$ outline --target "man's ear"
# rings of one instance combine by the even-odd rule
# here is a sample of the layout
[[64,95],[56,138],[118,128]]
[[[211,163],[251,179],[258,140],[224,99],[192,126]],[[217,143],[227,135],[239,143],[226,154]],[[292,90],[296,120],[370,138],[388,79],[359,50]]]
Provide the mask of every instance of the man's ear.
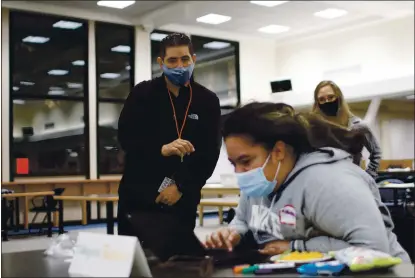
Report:
[[195,53],[194,55],[193,53],[192,57],[193,63],[196,63],[197,58]]
[[160,66],[161,68],[163,64],[163,59],[160,57],[158,57],[157,60],[157,62]]

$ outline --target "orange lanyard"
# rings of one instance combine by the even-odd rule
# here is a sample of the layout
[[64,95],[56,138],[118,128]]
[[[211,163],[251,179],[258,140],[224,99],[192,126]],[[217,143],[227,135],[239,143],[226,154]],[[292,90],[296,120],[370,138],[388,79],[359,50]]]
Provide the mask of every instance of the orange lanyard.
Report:
[[[192,100],[192,88],[190,84],[189,83],[190,92],[190,96],[189,100],[184,117],[182,125],[179,131],[179,128],[176,111],[174,105],[170,90],[168,89],[167,88],[169,96],[170,99],[173,112],[173,115],[175,122],[178,138],[181,139],[182,135],[186,122],[188,115],[189,110]],[[181,157],[181,161],[183,162],[183,154]]]

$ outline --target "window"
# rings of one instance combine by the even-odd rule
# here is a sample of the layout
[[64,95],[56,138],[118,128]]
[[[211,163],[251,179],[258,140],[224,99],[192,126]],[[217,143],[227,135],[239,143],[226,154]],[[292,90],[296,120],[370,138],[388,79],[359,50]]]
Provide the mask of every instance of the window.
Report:
[[134,27],[97,22],[96,25],[96,50],[97,82],[98,104],[98,132],[97,136],[98,154],[98,174],[121,174],[123,169],[124,155],[118,144],[117,135],[117,127],[118,119],[124,103],[134,85]]
[[87,62],[88,54],[88,25],[86,21],[40,14],[20,12],[10,12],[10,43],[11,125],[11,177],[24,176],[89,175],[88,120]]
[[157,64],[157,59],[160,55],[161,40],[163,40],[167,35],[174,33],[172,32],[158,30],[154,30],[150,35],[151,43],[151,53],[152,73],[152,78],[159,77],[162,73],[162,71],[158,63]]
[[194,77],[195,81],[203,85],[218,95],[222,107],[234,107],[240,104],[239,65],[239,43],[237,42],[227,41],[197,36],[191,36],[192,42],[197,58],[194,73]]

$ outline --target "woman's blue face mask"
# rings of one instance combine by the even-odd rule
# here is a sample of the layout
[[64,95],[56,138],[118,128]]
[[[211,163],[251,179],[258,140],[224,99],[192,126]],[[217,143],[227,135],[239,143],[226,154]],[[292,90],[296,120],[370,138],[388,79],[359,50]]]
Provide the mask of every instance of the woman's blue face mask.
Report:
[[274,189],[277,183],[277,176],[280,170],[281,162],[278,163],[277,169],[273,181],[268,181],[264,173],[264,168],[267,164],[271,156],[271,153],[266,160],[262,167],[259,167],[246,172],[240,173],[236,173],[237,181],[242,193],[247,196],[256,197],[261,197],[268,196]]
[[180,87],[184,86],[189,82],[193,72],[194,68],[194,64],[188,65],[190,66],[184,67],[169,68],[164,64],[163,63],[162,67],[164,74],[172,84],[178,87]]

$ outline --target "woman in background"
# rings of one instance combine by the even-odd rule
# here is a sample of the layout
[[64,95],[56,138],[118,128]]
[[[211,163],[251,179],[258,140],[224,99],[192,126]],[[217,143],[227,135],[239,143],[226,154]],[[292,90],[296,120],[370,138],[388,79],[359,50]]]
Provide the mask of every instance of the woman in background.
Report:
[[[352,114],[340,88],[332,81],[322,81],[316,86],[314,93],[314,99],[313,112],[320,114],[328,120],[339,125],[347,128],[351,130],[359,130],[363,132],[365,136],[364,146],[370,154],[369,158],[370,162],[367,168],[366,172],[374,178],[377,177],[377,171],[378,171],[381,158],[381,149],[379,144],[372,132],[366,123],[365,123],[358,117]],[[363,154],[359,153],[353,157],[354,163],[360,166]]]
[[229,159],[234,166],[241,194],[235,217],[228,227],[219,230],[208,237],[205,244],[209,248],[224,248],[231,249],[241,247],[249,233],[253,234],[255,242],[263,254],[272,255],[279,254],[289,251],[313,251],[326,252],[338,250],[352,246],[358,246],[381,251],[400,258],[405,262],[410,261],[408,255],[399,244],[395,235],[392,231],[394,226],[388,208],[381,202],[379,191],[374,180],[359,167],[350,162],[352,155],[361,151],[365,137],[358,131],[352,131],[333,124],[315,113],[295,114],[291,106],[279,103],[252,103],[236,110],[227,117],[222,131]]

